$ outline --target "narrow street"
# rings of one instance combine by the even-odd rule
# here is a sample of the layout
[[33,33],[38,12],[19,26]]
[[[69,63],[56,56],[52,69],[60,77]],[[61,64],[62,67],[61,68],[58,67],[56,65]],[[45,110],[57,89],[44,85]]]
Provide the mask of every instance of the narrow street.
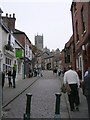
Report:
[[[26,95],[27,93],[31,93],[32,94],[31,101],[31,118],[54,118],[55,116],[55,111],[56,93],[60,93],[60,89],[62,81],[62,75],[59,79],[59,77],[55,75],[54,76],[52,71],[44,71],[43,73],[43,77],[34,77],[27,79],[19,81],[17,81],[15,89],[7,87],[9,86],[7,85],[5,86],[3,92],[4,93],[3,96],[3,118],[23,118],[23,116],[26,110],[26,103],[27,99]],[[61,96],[60,109],[60,117],[63,118],[69,118],[67,119],[76,118],[86,118],[88,117],[87,110],[87,105],[86,101],[85,96],[82,95],[81,90],[80,93],[80,111],[76,112],[71,112],[69,106],[68,97],[67,99],[67,94],[63,94],[63,92]]]
[[[26,93],[32,93],[31,106],[31,118],[54,118],[55,112],[55,103],[56,98],[55,94],[58,93],[60,93],[60,80],[55,74],[54,76],[52,71],[44,71],[43,73],[43,77],[39,77],[39,79],[30,87],[14,100],[14,101],[4,108],[5,113],[4,117],[9,118],[23,118],[23,115],[25,111],[26,103]],[[67,110],[65,110],[66,112],[67,114]],[[13,89],[12,87],[11,90]],[[5,92],[4,95],[5,97]],[[6,101],[6,96],[5,99]]]

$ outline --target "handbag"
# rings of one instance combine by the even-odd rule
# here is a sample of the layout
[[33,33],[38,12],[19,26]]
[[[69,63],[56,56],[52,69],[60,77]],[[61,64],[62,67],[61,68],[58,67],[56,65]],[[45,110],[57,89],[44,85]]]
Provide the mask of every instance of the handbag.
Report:
[[61,92],[66,93],[66,86],[63,84],[61,87]]
[[62,84],[61,91],[61,92],[70,94],[71,90],[71,89],[68,83],[64,84]]

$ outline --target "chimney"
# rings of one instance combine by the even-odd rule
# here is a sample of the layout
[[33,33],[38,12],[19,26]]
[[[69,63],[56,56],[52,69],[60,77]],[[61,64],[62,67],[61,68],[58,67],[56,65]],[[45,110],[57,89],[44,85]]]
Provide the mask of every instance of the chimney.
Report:
[[13,18],[15,18],[15,13],[13,13]]
[[14,31],[15,29],[15,23],[16,17],[15,19],[15,14],[13,14],[13,18],[10,13],[8,17],[8,13],[7,12],[5,17],[3,17],[3,22],[6,27],[11,31],[11,30]]
[[11,19],[11,14],[9,16]]
[[8,17],[8,13],[6,13],[6,17]]

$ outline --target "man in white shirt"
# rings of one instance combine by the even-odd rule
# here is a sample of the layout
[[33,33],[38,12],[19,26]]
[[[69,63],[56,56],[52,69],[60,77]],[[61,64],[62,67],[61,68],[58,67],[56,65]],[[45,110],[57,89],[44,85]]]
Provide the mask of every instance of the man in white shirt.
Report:
[[79,101],[79,96],[78,89],[80,85],[79,77],[76,71],[72,70],[72,68],[73,67],[69,66],[69,70],[65,72],[64,77],[64,84],[67,84],[68,83],[71,89],[71,91],[69,95],[68,93],[69,104],[70,102],[70,107],[71,111],[75,111],[75,108],[78,112],[79,108],[78,109]]

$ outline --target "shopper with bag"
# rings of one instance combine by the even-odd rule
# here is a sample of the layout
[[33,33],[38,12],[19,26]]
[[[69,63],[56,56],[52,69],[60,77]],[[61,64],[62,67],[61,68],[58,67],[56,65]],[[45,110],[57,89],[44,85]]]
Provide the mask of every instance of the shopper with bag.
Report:
[[84,76],[83,87],[84,92],[83,93],[86,97],[88,108],[88,112],[89,118],[90,120],[90,66],[88,69],[88,72],[86,76]]
[[71,90],[69,94],[68,93],[68,98],[70,106],[71,111],[76,111],[74,110],[79,111],[79,105],[78,107],[79,103],[79,99],[78,101],[79,95],[78,91],[80,84],[79,77],[76,71],[72,70],[72,68],[70,65],[68,68],[68,71],[65,72],[64,77],[64,82],[65,86],[67,84],[70,86]]

